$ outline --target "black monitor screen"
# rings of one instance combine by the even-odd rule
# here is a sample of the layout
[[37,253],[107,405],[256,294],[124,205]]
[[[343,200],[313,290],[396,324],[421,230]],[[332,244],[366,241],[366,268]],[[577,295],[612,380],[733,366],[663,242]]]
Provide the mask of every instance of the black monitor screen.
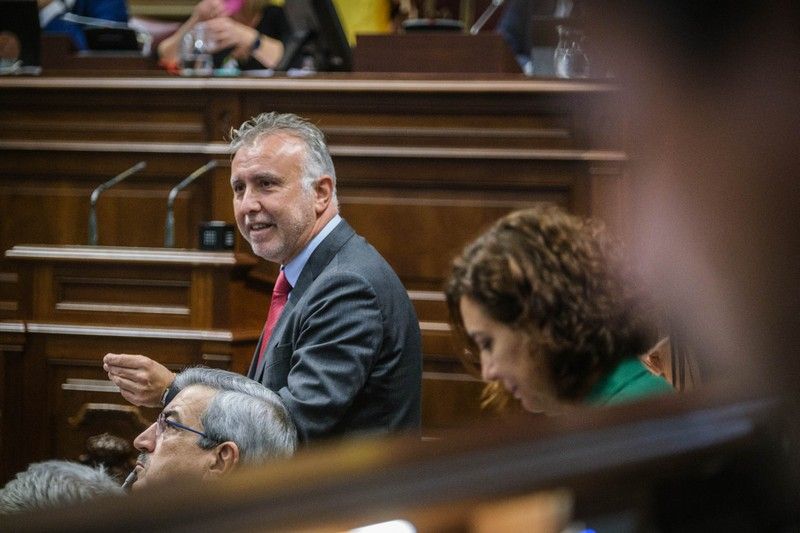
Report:
[[33,0],[0,0],[0,49],[2,56],[9,60],[21,60],[23,66],[40,66],[40,32],[37,2]]
[[276,70],[287,70],[292,67],[306,66],[309,60],[313,61],[313,68],[318,71],[350,71],[352,67],[351,50],[336,9],[331,0],[285,0],[284,9],[292,30],[291,40],[287,43],[283,58]]

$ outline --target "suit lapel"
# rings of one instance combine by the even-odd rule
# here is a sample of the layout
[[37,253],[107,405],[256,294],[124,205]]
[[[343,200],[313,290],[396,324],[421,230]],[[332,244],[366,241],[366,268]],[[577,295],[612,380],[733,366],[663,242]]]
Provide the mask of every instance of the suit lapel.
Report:
[[[286,323],[296,304],[318,276],[336,255],[348,240],[354,236],[356,231],[343,219],[334,229],[318,246],[309,258],[302,270],[296,285],[291,291],[285,307],[268,340],[268,346],[274,345],[277,340],[282,338]],[[256,368],[261,342],[260,338],[247,375],[256,381],[263,382],[263,376],[267,361],[271,355],[268,350],[260,366]]]

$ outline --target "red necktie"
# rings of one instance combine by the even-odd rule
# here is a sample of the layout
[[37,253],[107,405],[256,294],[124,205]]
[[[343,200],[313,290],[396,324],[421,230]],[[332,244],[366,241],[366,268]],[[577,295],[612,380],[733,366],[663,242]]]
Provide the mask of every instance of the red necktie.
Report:
[[285,276],[282,269],[277,278],[274,286],[266,323],[261,341],[261,347],[259,355],[258,363],[256,368],[260,367],[265,355],[269,339],[288,299],[288,295],[292,288]]

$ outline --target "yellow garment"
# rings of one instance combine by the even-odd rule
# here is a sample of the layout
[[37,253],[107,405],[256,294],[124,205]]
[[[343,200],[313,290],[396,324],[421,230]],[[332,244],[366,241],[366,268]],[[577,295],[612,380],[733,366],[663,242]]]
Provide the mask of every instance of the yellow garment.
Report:
[[390,33],[392,29],[391,20],[391,9],[390,0],[333,0],[349,42],[351,46],[356,44],[356,34],[367,33]]

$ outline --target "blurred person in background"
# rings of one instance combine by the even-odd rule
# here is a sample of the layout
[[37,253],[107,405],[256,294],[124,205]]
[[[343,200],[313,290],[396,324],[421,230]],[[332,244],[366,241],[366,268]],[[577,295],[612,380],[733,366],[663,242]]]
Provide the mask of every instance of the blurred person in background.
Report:
[[68,35],[77,50],[88,50],[88,43],[81,24],[63,19],[64,14],[70,14],[113,22],[119,22],[124,23],[128,22],[128,12],[126,0],[37,0],[39,11],[40,26],[43,33],[59,34],[59,33]]
[[274,68],[282,59],[284,52],[284,43],[291,37],[291,29],[282,8],[267,1],[259,0],[201,0],[194,8],[191,15],[180,27],[177,31],[160,42],[157,49],[162,64],[169,69],[176,68],[180,58],[182,42],[187,33],[202,28],[203,36],[210,51],[214,56],[215,67],[233,67],[243,70]]

